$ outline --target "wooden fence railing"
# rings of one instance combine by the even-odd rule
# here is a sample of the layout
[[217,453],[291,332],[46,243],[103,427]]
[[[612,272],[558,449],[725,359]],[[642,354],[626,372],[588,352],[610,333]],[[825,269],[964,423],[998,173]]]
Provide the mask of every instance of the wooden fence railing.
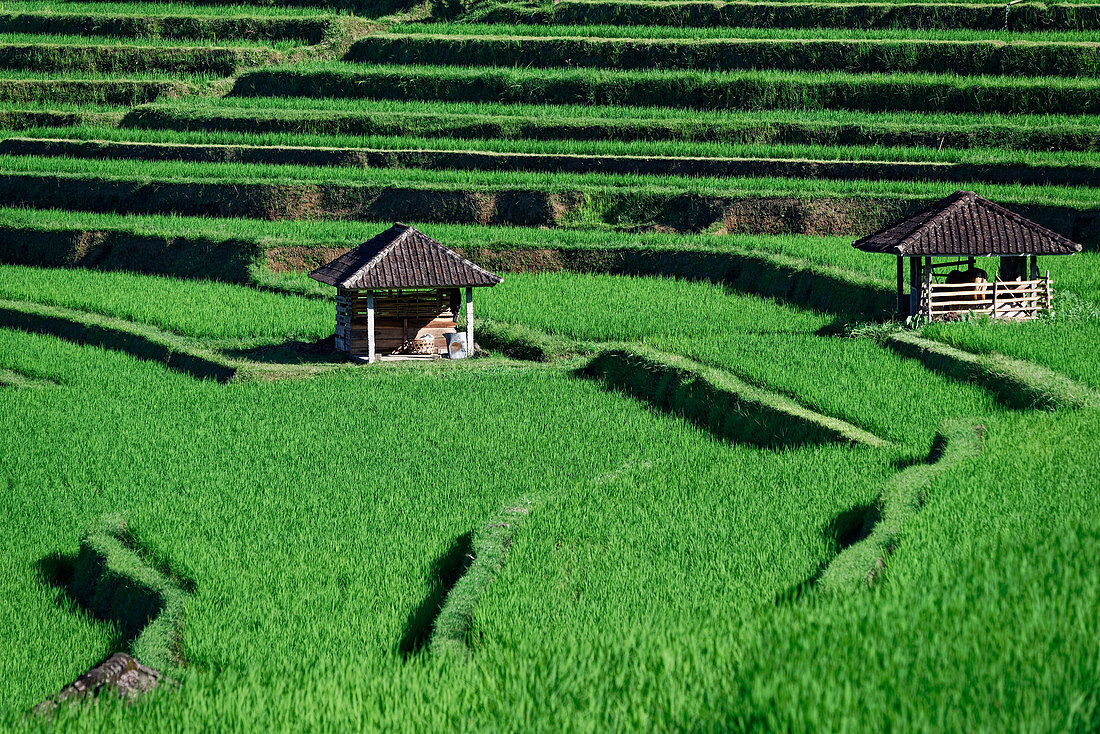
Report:
[[941,319],[951,314],[963,314],[967,312],[1005,319],[1031,319],[1050,309],[1052,291],[1049,273],[1045,277],[1028,281],[999,281],[958,284],[932,282],[929,274],[922,285],[921,302],[921,313],[928,321]]

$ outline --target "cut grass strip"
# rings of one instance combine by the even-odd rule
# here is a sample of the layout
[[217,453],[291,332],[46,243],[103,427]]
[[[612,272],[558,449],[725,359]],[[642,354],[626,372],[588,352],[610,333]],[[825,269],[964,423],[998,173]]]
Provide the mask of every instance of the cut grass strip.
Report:
[[614,141],[675,141],[735,144],[915,147],[938,149],[1001,148],[1013,150],[1100,151],[1100,121],[1091,116],[1038,115],[1016,116],[920,113],[866,113],[843,111],[692,112],[674,109],[634,107],[433,102],[402,100],[364,100],[231,97],[192,103],[155,104],[128,112],[123,125],[130,128],[258,134],[375,135],[471,139]]
[[625,30],[639,35],[632,38],[526,35],[523,28],[506,31],[490,25],[485,31],[502,35],[445,35],[422,33],[380,33],[355,42],[344,60],[378,64],[429,64],[474,66],[573,67],[624,70],[690,70],[720,72],[770,69],[788,71],[842,71],[848,73],[926,73],[977,76],[1094,76],[1100,68],[1100,48],[1094,43],[913,39],[836,39],[827,37],[811,39],[785,39],[780,32],[769,38],[646,38],[644,27]]
[[59,384],[52,380],[25,375],[17,371],[0,367],[0,386],[20,388],[30,388],[55,387]]
[[[471,16],[492,23],[659,25],[700,28],[726,27],[793,28],[1002,29],[1005,19],[1005,4],[979,3],[902,2],[848,3],[798,2],[704,2],[696,0],[665,2],[638,2],[634,0],[565,0],[552,6],[527,6],[517,3],[492,3],[472,10]],[[1010,30],[1021,31],[1069,28],[1087,30],[1100,29],[1100,6],[1080,4],[1036,4],[1019,4],[1009,9]]]
[[95,346],[126,353],[137,358],[160,363],[169,369],[200,379],[228,382],[236,373],[236,365],[189,340],[153,327],[123,320],[75,310],[18,301],[0,300],[0,327],[36,334],[49,334],[74,343]]
[[1070,186],[1100,185],[1100,168],[1095,165],[1073,166],[846,160],[842,161],[567,154],[515,153],[472,150],[460,151],[421,149],[329,148],[290,146],[270,146],[20,138],[8,138],[0,141],[0,155],[55,157],[101,160],[141,160],[369,168],[420,168],[432,170],[507,171],[558,173],[746,178],[800,178],[838,180],[921,181]]
[[583,345],[559,335],[553,335],[521,324],[505,323],[497,321],[477,319],[475,328],[477,344],[487,350],[501,354],[512,359],[540,362],[549,362],[577,355],[590,353],[592,349],[587,345]]
[[180,633],[188,593],[148,561],[121,518],[108,516],[101,519],[83,539],[72,569],[72,578],[67,591],[80,604],[99,617],[115,621],[127,637],[129,652],[142,663],[168,675],[177,675],[184,664]]
[[256,349],[257,340],[237,340],[233,345],[185,336],[147,324],[85,311],[24,301],[0,299],[0,328],[53,336],[75,344],[94,346],[162,365],[167,369],[198,380],[208,380],[220,383],[281,380],[308,377],[343,369],[356,369],[346,363],[341,355],[315,355],[311,361],[284,345],[271,349],[270,340]]
[[1100,296],[1095,289],[1089,292],[1088,287],[1097,277],[1097,263],[1085,261],[1073,264],[1053,280],[1059,287],[1054,299],[1054,310],[1049,317],[1023,323],[1007,323],[989,320],[928,324],[921,331],[923,336],[977,354],[997,354],[1039,364],[1096,388],[1100,388],[1100,362],[1096,359],[1097,347],[1100,342]]
[[576,374],[649,402],[660,409],[678,414],[725,439],[771,449],[823,443],[838,443],[884,446],[886,442],[874,435],[839,419],[821,414],[806,408],[788,397],[749,385],[727,373],[677,356],[664,354],[640,347],[627,349],[610,349],[601,352]]
[[843,550],[835,557],[812,584],[815,591],[836,594],[850,593],[879,581],[886,570],[887,560],[897,546],[907,521],[927,502],[926,494],[934,479],[964,460],[976,455],[983,449],[985,427],[970,420],[954,419],[946,422],[940,429],[927,460],[899,472],[889,483],[876,503],[877,511],[868,519],[875,522],[862,530],[867,537]]
[[251,71],[239,77],[231,94],[238,96],[339,97],[359,99],[417,99],[456,102],[511,102],[653,106],[674,100],[679,107],[705,110],[810,109],[842,109],[872,111],[906,111],[1042,113],[1055,109],[1068,114],[1100,114],[1100,79],[968,77],[942,75],[755,72],[620,71],[543,69],[510,69],[494,67],[372,66],[346,63],[315,63]]
[[476,631],[473,626],[474,610],[481,596],[500,572],[512,543],[512,538],[516,527],[527,515],[530,510],[530,500],[524,499],[505,507],[472,537],[472,559],[466,571],[449,592],[434,622],[428,648],[433,655],[460,655],[469,651],[475,641]]
[[918,360],[930,368],[946,376],[962,381],[974,381],[988,388],[1004,406],[1022,410],[1031,409],[1049,410],[1094,407],[1100,406],[1100,395],[1089,387],[1047,368],[1034,363],[1010,358],[996,353],[979,355],[968,352],[906,332],[901,332],[887,337],[886,345],[898,354]]

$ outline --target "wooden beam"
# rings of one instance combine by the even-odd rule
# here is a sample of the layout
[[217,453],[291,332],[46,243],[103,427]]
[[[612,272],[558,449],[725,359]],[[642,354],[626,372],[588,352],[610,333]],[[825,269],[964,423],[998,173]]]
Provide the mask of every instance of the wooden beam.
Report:
[[920,291],[921,287],[920,264],[920,257],[910,257],[910,300],[909,315],[916,316],[920,311]]
[[375,319],[374,296],[373,292],[368,294],[367,299],[367,320],[368,342],[368,363],[372,363],[376,361],[375,346]]
[[897,278],[896,282],[897,288],[897,314],[900,316],[905,316],[907,312],[907,305],[904,294],[904,275],[903,256],[897,255]]
[[474,317],[473,290],[473,286],[466,286],[466,348],[468,357],[473,355],[474,341],[473,321]]

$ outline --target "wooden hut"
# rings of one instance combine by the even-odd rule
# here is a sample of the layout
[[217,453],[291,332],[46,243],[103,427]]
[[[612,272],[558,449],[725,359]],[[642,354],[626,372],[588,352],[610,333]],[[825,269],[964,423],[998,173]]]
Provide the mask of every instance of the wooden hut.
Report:
[[309,274],[313,279],[337,287],[335,340],[337,349],[373,362],[385,355],[437,356],[448,351],[448,334],[455,334],[463,288],[466,302],[466,349],[473,349],[473,288],[496,285],[502,278],[474,264],[410,226],[397,222],[389,229]]
[[[930,321],[955,319],[968,312],[998,318],[1024,319],[1033,318],[1050,308],[1052,287],[1049,271],[1040,275],[1037,256],[1074,254],[1081,251],[1080,245],[972,192],[959,191],[892,225],[854,242],[856,248],[867,252],[893,254],[897,259],[897,311],[900,316],[919,315]],[[977,258],[995,258],[1000,260],[978,268]],[[909,281],[909,294],[904,293],[907,268]]]

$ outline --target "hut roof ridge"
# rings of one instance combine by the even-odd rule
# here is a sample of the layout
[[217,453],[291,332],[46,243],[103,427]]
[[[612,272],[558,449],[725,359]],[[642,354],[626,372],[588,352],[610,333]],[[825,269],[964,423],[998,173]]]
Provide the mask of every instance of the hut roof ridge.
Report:
[[385,231],[309,274],[315,280],[339,287],[353,289],[385,289],[490,286],[502,281],[501,277],[482,268],[412,227],[398,222]]
[[883,228],[855,242],[856,249],[906,256],[954,255],[1039,255],[1072,254],[1082,249],[1079,244],[971,191],[960,190],[923,208],[899,222]]

